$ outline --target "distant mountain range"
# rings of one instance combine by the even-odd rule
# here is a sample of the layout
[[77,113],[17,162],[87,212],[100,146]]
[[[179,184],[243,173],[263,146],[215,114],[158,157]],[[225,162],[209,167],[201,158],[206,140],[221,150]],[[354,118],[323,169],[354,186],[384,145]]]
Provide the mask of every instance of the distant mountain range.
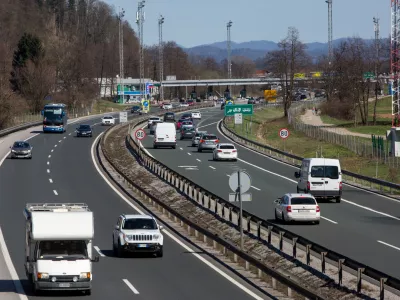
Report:
[[[278,48],[278,43],[265,40],[261,40],[257,41],[252,41],[239,43],[231,42],[232,52],[232,56],[244,56],[254,60],[263,58],[267,52],[277,50]],[[189,48],[182,47],[183,50],[190,55],[205,57],[213,57],[218,62],[227,58],[227,45],[226,41],[203,45],[201,45]],[[308,54],[313,57],[317,57],[323,54],[326,54],[328,50],[328,43],[312,42],[314,43],[306,43]],[[341,42],[346,40],[348,38],[341,38],[333,41],[333,47],[339,46]],[[372,38],[364,40],[368,43],[373,42]]]

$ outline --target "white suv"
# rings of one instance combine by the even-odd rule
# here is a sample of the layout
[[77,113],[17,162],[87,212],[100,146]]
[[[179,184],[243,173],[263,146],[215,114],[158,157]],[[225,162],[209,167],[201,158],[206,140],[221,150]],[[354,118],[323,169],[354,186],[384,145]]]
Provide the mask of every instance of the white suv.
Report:
[[201,119],[201,113],[199,112],[192,112],[191,115],[192,113],[192,118],[195,119]]
[[103,117],[102,120],[102,125],[115,125],[115,118],[113,116],[107,115]]
[[148,215],[126,215],[124,214],[119,217],[113,232],[113,248],[114,254],[118,257],[122,257],[127,252],[141,252],[152,253],[159,257],[163,257],[163,236],[161,233],[162,226],[159,226],[154,218]]

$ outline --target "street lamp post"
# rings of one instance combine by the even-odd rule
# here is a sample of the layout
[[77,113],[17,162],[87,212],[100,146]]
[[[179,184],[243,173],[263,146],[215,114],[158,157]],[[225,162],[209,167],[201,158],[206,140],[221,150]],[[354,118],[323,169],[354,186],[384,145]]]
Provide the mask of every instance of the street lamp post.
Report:
[[164,18],[161,14],[160,17],[158,21],[159,27],[159,69],[160,75],[159,73],[160,81],[160,100],[163,101],[164,99],[163,80],[163,71],[164,67],[163,62],[163,44],[162,27],[164,22]]

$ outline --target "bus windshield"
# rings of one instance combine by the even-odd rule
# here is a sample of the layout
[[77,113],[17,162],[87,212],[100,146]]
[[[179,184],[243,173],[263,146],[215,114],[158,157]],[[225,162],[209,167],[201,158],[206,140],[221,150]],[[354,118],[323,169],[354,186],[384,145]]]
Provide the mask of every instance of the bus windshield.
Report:
[[62,108],[57,108],[53,109],[45,109],[44,112],[44,117],[47,119],[61,119],[62,117]]

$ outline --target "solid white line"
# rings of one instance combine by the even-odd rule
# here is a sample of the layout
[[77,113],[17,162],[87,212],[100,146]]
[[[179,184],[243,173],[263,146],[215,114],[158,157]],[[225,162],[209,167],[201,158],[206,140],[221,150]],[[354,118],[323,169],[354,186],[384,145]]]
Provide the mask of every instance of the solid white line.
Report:
[[100,256],[105,257],[105,256],[99,248],[98,246],[94,246],[94,248],[98,253]]
[[54,194],[57,195],[58,195],[58,194],[56,190],[53,190]]
[[55,150],[53,149],[50,151],[53,152]]
[[199,162],[201,162],[201,160],[199,159],[195,159]]
[[197,168],[197,166],[179,166],[177,167],[184,168]]
[[138,290],[126,279],[123,279],[123,282],[131,289],[134,294],[139,294]]
[[215,170],[216,168],[212,166],[209,166],[210,168]]
[[48,155],[48,158],[51,158],[51,155]]
[[178,148],[181,150],[183,150],[183,148]]
[[[167,231],[163,229],[163,232],[185,249],[201,261],[218,273],[232,283],[241,289],[254,298],[258,300],[263,300],[263,299],[237,281],[201,256],[193,251],[190,247],[183,243],[177,238]],[[98,140],[103,133],[102,133],[98,136],[97,136],[91,147],[91,153],[92,161],[96,169],[105,182],[109,185],[111,189],[113,189],[116,194],[122,199],[131,207],[140,214],[144,214],[143,212],[119,191],[115,188],[113,184],[109,181],[101,171],[98,166],[95,158],[94,151],[95,146]]]
[[[28,300],[28,297],[26,295],[13,263],[6,244],[4,236],[0,226],[0,247],[8,270],[15,287],[16,292],[19,296],[20,300]],[[0,167],[3,164],[6,159],[10,154],[10,151],[5,154],[5,156],[1,159],[0,163]],[[25,141],[29,140],[35,137],[41,133],[37,133],[25,139]]]
[[190,153],[186,153],[190,156],[193,154]]
[[53,181],[50,177],[49,182],[52,183],[53,183]]
[[251,185],[252,188],[257,190],[260,191],[262,190],[256,187],[252,186]]
[[384,242],[379,240],[377,242],[392,248],[400,251],[400,248]]
[[51,170],[47,169],[47,173],[50,173],[50,171]]
[[48,161],[47,164],[48,165],[51,163]]
[[319,217],[334,224],[338,224],[338,223],[332,220],[322,216]]
[[219,123],[219,121],[215,122],[205,125],[203,125],[199,127],[196,128],[202,128],[207,127],[211,125]]

